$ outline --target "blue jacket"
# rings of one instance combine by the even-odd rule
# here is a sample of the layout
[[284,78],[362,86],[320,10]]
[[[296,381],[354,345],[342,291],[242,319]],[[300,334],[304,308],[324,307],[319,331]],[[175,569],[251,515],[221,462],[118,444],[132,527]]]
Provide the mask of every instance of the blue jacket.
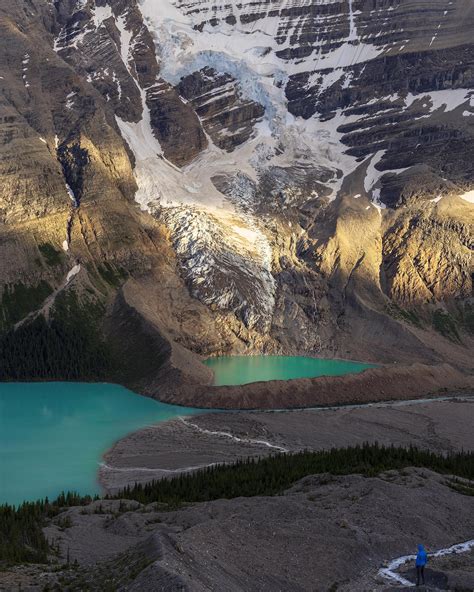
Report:
[[427,562],[427,554],[422,544],[418,545],[418,553],[416,557],[416,566],[419,567],[425,566]]

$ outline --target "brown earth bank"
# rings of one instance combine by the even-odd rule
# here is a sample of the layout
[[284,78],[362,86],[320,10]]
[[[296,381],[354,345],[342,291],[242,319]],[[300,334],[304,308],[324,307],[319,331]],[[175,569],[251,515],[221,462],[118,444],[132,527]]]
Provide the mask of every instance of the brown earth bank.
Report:
[[[0,573],[0,590],[42,591],[46,589],[73,590],[106,590],[152,592],[223,592],[350,592],[387,591],[398,589],[382,579],[378,572],[387,561],[415,552],[417,543],[424,542],[429,552],[474,538],[474,497],[462,495],[449,487],[449,477],[420,469],[407,469],[402,471],[388,471],[376,477],[321,475],[304,478],[280,496],[240,498],[195,504],[175,511],[164,512],[151,505],[144,507],[136,502],[95,502],[86,508],[72,508],[60,516],[63,522],[47,527],[46,534],[57,541],[62,560],[69,554],[71,562],[78,561],[78,568],[25,566]],[[473,590],[472,557],[459,557],[456,564],[428,565],[427,576],[434,570],[446,577],[445,585],[428,589],[456,590],[462,576],[463,590]],[[67,529],[61,526],[67,516],[69,523]]]
[[[186,406],[214,409],[274,409],[371,402],[384,400],[421,398],[449,391],[473,389],[472,362],[467,348],[447,342],[443,347],[435,340],[431,351],[432,359],[406,351],[399,344],[397,350],[391,349],[389,364],[385,349],[381,352],[374,344],[360,349],[357,358],[369,363],[382,364],[379,368],[369,369],[359,374],[296,380],[259,382],[235,386],[212,386],[212,371],[200,362],[210,353],[209,344],[204,340],[201,355],[174,341],[169,332],[163,330],[162,312],[158,315],[149,296],[157,287],[147,283],[148,290],[142,290],[137,282],[128,281],[119,294],[107,318],[106,331],[108,340],[113,343],[118,358],[123,361],[120,371],[110,378],[139,393],[169,403]],[[292,355],[314,355],[330,359],[330,352],[294,351],[270,351],[265,353]],[[262,353],[260,346],[243,352],[233,347],[230,352],[239,354]],[[195,326],[199,328],[196,340],[200,340],[205,332],[202,325],[196,325],[197,316],[193,316]],[[214,354],[230,354],[215,343],[217,350]],[[369,322],[365,332],[372,330]],[[173,331],[182,332],[177,326]]]
[[[430,351],[406,349],[400,341],[389,353],[375,343],[369,343],[368,335],[375,331],[374,325],[368,320],[365,329],[365,347],[360,347],[357,352],[348,349],[354,340],[341,338],[345,345],[336,351],[299,350],[294,347],[282,350],[265,348],[262,343],[252,345],[246,350],[241,350],[235,343],[228,349],[220,342],[210,341],[209,325],[198,310],[189,318],[185,314],[187,330],[195,329],[195,340],[192,346],[187,342],[175,343],[176,334],[183,334],[183,325],[176,325],[164,331],[164,318],[171,319],[171,311],[165,303],[179,300],[173,285],[164,289],[162,284],[147,282],[146,289],[138,282],[129,280],[116,297],[107,317],[105,331],[108,342],[112,343],[116,357],[121,361],[119,369],[106,379],[112,382],[118,382],[139,393],[165,402],[186,406],[228,409],[268,409],[301,407],[424,397],[448,390],[474,389],[473,369],[470,342],[463,346],[447,341],[442,344],[433,336]],[[227,355],[270,354],[315,356],[328,359],[337,358],[356,359],[381,366],[356,375],[252,383],[247,385],[222,387],[212,386],[212,371],[201,361],[211,355]],[[162,304],[163,310],[156,311],[155,296]],[[161,286],[161,297],[156,296],[157,285]],[[390,333],[390,327],[386,327],[386,333]]]
[[172,385],[165,379],[159,390],[154,385],[142,387],[139,391],[143,394],[157,398],[164,402],[193,407],[227,409],[263,409],[300,408],[316,406],[376,402],[390,400],[403,400],[421,398],[451,391],[472,391],[474,387],[474,377],[446,364],[432,365],[414,364],[409,366],[386,366],[366,370],[361,373],[338,376],[296,379],[288,381],[271,381],[232,386]]
[[99,481],[106,492],[114,493],[125,486],[171,476],[213,464],[233,462],[241,458],[258,457],[285,451],[317,450],[348,446],[369,442],[401,446],[413,445],[441,453],[474,449],[474,396],[447,400],[381,404],[358,407],[270,412],[238,412],[212,413],[176,419],[145,428],[129,435],[117,442],[104,456],[104,462],[99,471]]

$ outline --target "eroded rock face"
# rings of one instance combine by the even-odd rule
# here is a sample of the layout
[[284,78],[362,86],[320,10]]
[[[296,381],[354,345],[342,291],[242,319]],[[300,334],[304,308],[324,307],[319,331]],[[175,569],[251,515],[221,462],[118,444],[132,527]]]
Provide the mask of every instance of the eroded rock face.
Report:
[[[229,352],[320,352],[361,359],[438,361],[447,356],[462,366],[467,364],[471,322],[473,190],[474,80],[472,71],[474,7],[469,0],[344,0],[303,3],[266,2],[234,3],[140,0],[71,0],[59,3],[0,0],[0,292],[9,294],[18,282],[30,287],[46,281],[53,293],[79,259],[86,271],[74,281],[106,308],[127,280],[131,305],[157,328],[164,341],[203,354]],[[141,292],[154,294],[148,302]]]
[[155,53],[155,46],[150,31],[145,25],[138,4],[134,1],[115,1],[101,5],[90,2],[75,5],[68,11],[60,11],[62,27],[55,41],[55,48],[59,55],[87,77],[88,81],[102,94],[111,105],[116,116],[126,121],[137,122],[141,120],[144,110],[148,110],[152,132],[160,143],[164,154],[172,162],[180,166],[191,161],[207,144],[200,122],[194,111],[181,99],[175,89],[159,77],[159,66]]
[[469,224],[468,208],[456,208],[456,204],[452,204],[448,216],[447,205],[433,213],[427,204],[425,212],[412,217],[401,214],[393,226],[387,230],[384,239],[384,258],[383,267],[387,284],[387,295],[402,306],[409,306],[414,303],[433,302],[444,300],[469,299],[472,293],[471,273],[472,255],[472,228]]
[[230,74],[216,72],[213,68],[205,68],[182,78],[178,87],[180,93],[186,100],[190,101],[197,114],[203,123],[204,127],[218,147],[230,151],[250,138],[253,134],[255,124],[260,121],[264,111],[263,106],[254,101],[243,99],[240,95],[237,81]]
[[150,110],[150,122],[154,133],[159,141],[165,156],[173,163],[179,166],[185,165],[191,161],[203,150],[207,147],[208,142],[196,113],[182,100],[174,87],[164,81],[160,81],[157,85],[147,91],[147,104]]

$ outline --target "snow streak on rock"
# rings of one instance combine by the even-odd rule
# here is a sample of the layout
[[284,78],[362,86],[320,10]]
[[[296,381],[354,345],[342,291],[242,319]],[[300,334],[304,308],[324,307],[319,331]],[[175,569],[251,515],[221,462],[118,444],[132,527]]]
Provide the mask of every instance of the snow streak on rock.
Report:
[[81,268],[80,264],[76,264],[68,273],[66,277],[66,284],[69,284],[74,277],[78,274]]
[[[387,567],[381,568],[378,573],[384,578],[392,582],[395,582],[403,586],[415,587],[415,584],[405,578],[398,573],[399,568],[409,562],[414,562],[416,558],[416,555],[406,555],[390,561]],[[433,553],[429,553],[428,558],[436,558],[448,555],[468,552],[474,548],[474,539],[453,545],[447,548],[443,548]]]

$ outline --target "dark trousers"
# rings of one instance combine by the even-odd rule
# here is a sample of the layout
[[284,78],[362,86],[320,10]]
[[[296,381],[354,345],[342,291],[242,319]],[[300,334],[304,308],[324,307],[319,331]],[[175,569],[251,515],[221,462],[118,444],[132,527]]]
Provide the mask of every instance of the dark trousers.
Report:
[[418,587],[420,584],[420,578],[421,578],[423,586],[425,584],[424,571],[424,566],[416,566],[417,579],[416,584]]

